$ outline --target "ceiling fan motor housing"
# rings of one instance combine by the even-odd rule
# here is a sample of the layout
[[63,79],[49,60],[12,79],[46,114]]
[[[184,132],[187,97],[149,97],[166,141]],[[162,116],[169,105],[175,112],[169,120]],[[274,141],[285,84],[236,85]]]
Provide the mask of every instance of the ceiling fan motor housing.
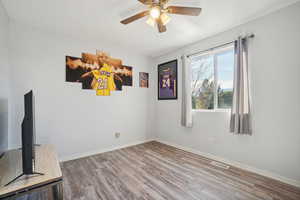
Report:
[[193,7],[170,6],[169,5],[166,9],[165,5],[170,1],[168,0],[137,0],[141,3],[147,6],[148,6],[148,10],[142,12],[121,21],[122,24],[128,24],[134,21],[144,17],[150,15],[150,17],[147,21],[148,24],[153,25],[156,23],[159,31],[161,33],[166,31],[166,24],[170,21],[170,17],[166,14],[177,14],[182,15],[197,16],[201,13],[201,8]]

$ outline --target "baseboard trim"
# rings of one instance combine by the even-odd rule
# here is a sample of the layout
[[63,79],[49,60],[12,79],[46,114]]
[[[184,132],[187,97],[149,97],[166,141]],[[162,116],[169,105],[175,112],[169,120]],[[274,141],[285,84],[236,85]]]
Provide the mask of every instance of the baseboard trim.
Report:
[[149,142],[154,141],[154,139],[146,139],[148,140],[138,141],[122,145],[116,146],[115,147],[99,149],[82,153],[78,153],[67,156],[64,156],[59,159],[61,161],[59,162],[64,162],[72,160],[76,160],[77,159],[86,157],[99,154],[102,153],[108,152],[125,148],[141,144]]
[[176,148],[202,156],[206,157],[213,160],[224,163],[228,165],[246,170],[264,176],[280,181],[293,186],[300,187],[300,181],[295,180],[288,178],[282,176],[268,171],[259,169],[248,165],[242,164],[242,163],[230,160],[211,154],[203,152],[187,147],[158,139],[147,139],[147,140],[130,143],[109,148],[100,149],[92,151],[81,153],[74,154],[69,156],[61,157],[59,162],[63,162],[73,160],[90,156],[102,153],[108,152],[125,148],[145,143],[153,141],[156,141]]
[[185,151],[193,153],[201,156],[206,157],[213,160],[224,163],[228,165],[246,170],[263,176],[274,179],[293,186],[300,187],[300,183],[299,181],[284,177],[280,175],[264,170],[260,169],[234,161],[230,160],[217,156],[207,153],[202,152],[191,148],[186,147],[176,144],[156,139],[155,141],[171,146],[175,147],[176,148],[181,149]]

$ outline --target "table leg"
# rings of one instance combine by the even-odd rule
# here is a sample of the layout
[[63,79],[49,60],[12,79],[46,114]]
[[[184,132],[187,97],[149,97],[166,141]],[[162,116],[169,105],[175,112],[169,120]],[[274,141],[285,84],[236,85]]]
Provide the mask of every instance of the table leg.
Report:
[[61,183],[63,182],[59,183],[53,186],[52,191],[53,189],[53,194],[54,200],[63,200],[63,183]]

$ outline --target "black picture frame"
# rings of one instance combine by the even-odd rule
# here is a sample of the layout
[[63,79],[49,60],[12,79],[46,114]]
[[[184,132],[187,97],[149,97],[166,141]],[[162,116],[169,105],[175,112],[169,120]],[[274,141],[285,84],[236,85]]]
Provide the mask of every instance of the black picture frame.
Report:
[[[177,100],[178,98],[178,60],[176,59],[174,60],[160,64],[158,66],[158,100]],[[162,95],[162,90],[161,86],[162,82],[162,72],[163,70],[167,70],[170,69],[171,71],[171,80],[170,87],[174,87],[171,90],[173,90],[173,95]],[[170,90],[168,91],[170,92]]]

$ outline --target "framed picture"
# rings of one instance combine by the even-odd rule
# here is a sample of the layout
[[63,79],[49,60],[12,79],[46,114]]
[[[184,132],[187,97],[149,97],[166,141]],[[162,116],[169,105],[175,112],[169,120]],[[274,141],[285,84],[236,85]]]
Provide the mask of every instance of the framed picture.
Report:
[[177,84],[178,80],[177,73],[177,67],[178,63],[177,60],[173,60],[173,61],[168,62],[158,65],[158,100],[176,100],[177,98]]
[[149,74],[145,72],[139,72],[139,86],[142,88],[148,88],[149,86]]

